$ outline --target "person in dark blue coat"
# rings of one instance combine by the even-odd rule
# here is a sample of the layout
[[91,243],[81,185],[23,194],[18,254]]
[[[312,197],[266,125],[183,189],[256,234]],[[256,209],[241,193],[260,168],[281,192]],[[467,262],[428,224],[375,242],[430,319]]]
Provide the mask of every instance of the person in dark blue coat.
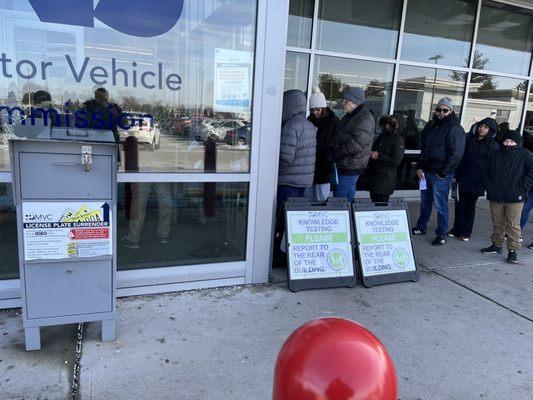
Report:
[[522,147],[522,137],[518,131],[507,131],[503,137],[501,149],[492,154],[485,170],[483,181],[487,194],[487,198],[490,202],[490,207],[493,229],[491,239],[492,245],[481,250],[484,254],[501,254],[504,241],[506,241],[508,249],[507,263],[518,263],[517,252],[521,245],[520,240],[521,231],[520,226],[520,217],[528,191],[533,187],[533,155],[527,150]]
[[448,229],[448,194],[450,190],[453,177],[463,155],[466,137],[464,130],[461,126],[457,117],[452,109],[452,98],[444,97],[437,104],[433,119],[425,127],[422,132],[422,147],[420,160],[417,166],[417,177],[426,183],[426,189],[421,191],[420,215],[416,225],[411,232],[416,235],[424,235],[431,215],[434,203],[437,210],[437,216],[438,226],[435,232],[436,236],[431,245],[440,246],[446,244],[446,236]]
[[464,154],[455,175],[458,196],[455,202],[455,216],[453,228],[448,234],[448,236],[455,237],[462,241],[468,241],[472,232],[475,216],[476,204],[479,197],[484,195],[485,191],[483,184],[483,178],[485,169],[492,152],[498,151],[499,146],[495,138],[497,127],[496,121],[491,118],[486,118],[472,126],[467,136]]

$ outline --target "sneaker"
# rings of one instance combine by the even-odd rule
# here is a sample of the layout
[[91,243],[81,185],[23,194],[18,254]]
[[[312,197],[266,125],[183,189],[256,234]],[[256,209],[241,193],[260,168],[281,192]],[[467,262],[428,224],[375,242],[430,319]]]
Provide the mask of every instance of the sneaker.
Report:
[[426,233],[426,231],[424,231],[418,228],[419,227],[413,227],[411,231],[413,235],[425,235]]
[[125,247],[132,249],[136,249],[140,248],[140,245],[138,243],[134,243],[129,240],[127,236],[125,236],[120,239],[120,244]]
[[502,252],[502,247],[497,246],[493,244],[492,245],[488,247],[481,250],[482,253],[489,254],[501,254]]
[[533,243],[532,243],[526,247],[529,249],[532,249],[533,251]]
[[516,264],[518,263],[517,256],[517,254],[515,250],[509,250],[507,259],[507,263],[511,263]]
[[520,235],[519,242],[523,242],[523,237],[521,236]]
[[469,237],[465,236],[459,236],[458,240],[460,241],[467,242],[469,241]]
[[445,236],[441,236],[439,235],[433,240],[432,245],[435,246],[441,246],[445,244],[446,242],[446,240]]
[[454,234],[453,230],[450,230],[447,234],[448,237],[456,237],[455,232]]

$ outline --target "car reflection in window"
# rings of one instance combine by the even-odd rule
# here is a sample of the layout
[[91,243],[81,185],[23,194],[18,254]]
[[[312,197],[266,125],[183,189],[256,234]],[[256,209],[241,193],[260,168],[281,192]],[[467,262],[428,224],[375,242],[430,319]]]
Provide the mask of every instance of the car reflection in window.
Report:
[[119,130],[120,143],[124,143],[127,137],[132,136],[136,138],[139,144],[140,149],[146,148],[151,151],[153,151],[160,148],[160,130],[157,123],[151,118],[147,117],[145,113],[137,112],[128,112],[131,116],[131,121],[135,120],[135,122],[128,130],[120,129]]

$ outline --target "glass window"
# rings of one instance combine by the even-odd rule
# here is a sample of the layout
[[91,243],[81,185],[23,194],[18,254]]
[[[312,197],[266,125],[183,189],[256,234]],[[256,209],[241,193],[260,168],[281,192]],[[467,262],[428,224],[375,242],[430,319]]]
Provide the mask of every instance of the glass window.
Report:
[[397,172],[397,189],[406,190],[417,190],[419,186],[416,174],[416,164],[419,158],[419,150],[421,146],[421,133],[426,124],[432,117],[436,104],[441,98],[446,96],[452,98],[454,104],[453,109],[460,116],[466,80],[466,74],[462,72],[438,69],[407,66],[402,65],[399,70],[395,102],[394,113],[399,122],[399,129],[405,140],[407,150]]
[[[181,11],[176,1],[176,9],[159,10],[155,5],[139,17],[137,8],[117,9],[113,2],[99,2],[95,10],[82,8],[79,2],[66,2],[64,13],[53,18],[64,18],[63,24],[41,22],[49,18],[38,2],[20,0],[16,3],[23,6],[17,18],[5,17],[1,34],[5,41],[5,55],[0,61],[4,80],[0,80],[0,92],[6,94],[0,98],[2,141],[10,135],[29,137],[46,136],[52,125],[68,126],[74,130],[99,129],[111,132],[122,148],[121,171],[128,164],[128,171],[153,172],[204,172],[205,142],[210,137],[216,142],[217,162],[215,172],[249,172],[249,149],[235,150],[227,129],[212,126],[218,121],[230,121],[237,126],[251,126],[252,89],[255,43],[256,2],[247,0],[220,0],[186,1]],[[94,27],[79,26],[79,18],[69,23],[69,15],[75,12],[91,19],[94,13],[99,20]],[[4,0],[0,5],[0,17],[10,14],[12,3]],[[135,162],[128,158],[133,146],[137,152]],[[5,156],[2,151],[0,166],[6,170]],[[105,88],[97,95],[96,88]],[[120,18],[112,17],[119,12]]]
[[520,129],[522,113],[524,104],[525,94],[528,82],[516,79],[491,75],[477,74],[473,73],[471,78],[468,96],[466,114],[464,120],[464,125],[465,129],[469,129],[472,124],[484,118],[489,117],[496,119],[500,131]]
[[309,72],[310,56],[304,53],[288,52],[287,51],[286,56],[285,75],[284,90],[297,89],[307,93],[308,74]]
[[394,65],[390,64],[366,61],[323,56],[317,56],[315,60],[314,79],[313,81],[314,85],[319,87],[329,101],[330,107],[337,115],[341,116],[343,112],[342,104],[343,94],[344,90],[348,87],[362,87],[365,91],[365,106],[371,110],[376,118],[389,112]]
[[289,19],[288,23],[287,46],[310,48],[311,42],[312,23],[314,11],[314,0],[290,0],[289,7]]
[[0,280],[5,279],[15,279],[19,277],[17,230],[16,211],[13,199],[12,185],[7,183],[0,183]]
[[432,119],[435,107],[439,100],[444,97],[450,97],[453,101],[453,108],[458,117],[460,117],[466,81],[465,73],[440,69],[407,66],[401,65],[399,71],[395,102],[394,114],[399,118],[401,132],[405,140],[406,149],[420,149],[421,139],[420,134],[425,125]]
[[[533,145],[533,83],[530,88],[530,92],[527,104],[527,108],[524,129],[524,136],[528,135],[530,136],[532,141],[532,145]],[[533,153],[533,146],[530,146],[531,150]]]
[[395,57],[403,2],[395,0],[321,0],[319,8],[319,16],[317,36],[317,45],[320,50],[366,55],[371,56],[391,58]]
[[533,36],[531,32],[531,26],[533,26],[533,11],[519,8],[497,2],[487,1],[482,5],[476,48],[479,55],[478,59],[473,68],[522,75],[529,75],[530,60],[533,47]]
[[248,206],[248,183],[171,183],[165,182],[149,183],[119,183],[118,220],[117,224],[118,236],[118,266],[119,270],[225,262],[245,260],[247,218]]
[[409,0],[407,8],[401,58],[407,60],[429,63],[468,67],[475,20],[477,1],[471,0],[452,0],[445,2],[434,0]]

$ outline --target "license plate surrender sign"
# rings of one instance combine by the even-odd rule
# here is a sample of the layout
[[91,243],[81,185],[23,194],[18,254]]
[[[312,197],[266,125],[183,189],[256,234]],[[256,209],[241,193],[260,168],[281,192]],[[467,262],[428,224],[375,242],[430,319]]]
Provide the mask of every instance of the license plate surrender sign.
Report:
[[112,255],[112,240],[111,211],[107,202],[23,202],[22,206],[23,214],[23,226],[24,256],[25,260],[59,259],[77,257],[90,257]]
[[288,244],[290,276],[291,280],[349,277],[354,277],[354,268],[351,238],[350,212],[346,210],[318,210],[316,211],[287,211]]
[[373,211],[356,211],[355,216],[355,223],[362,273],[365,277],[416,271],[416,265],[410,239],[408,219],[406,210],[389,210],[385,209]]

